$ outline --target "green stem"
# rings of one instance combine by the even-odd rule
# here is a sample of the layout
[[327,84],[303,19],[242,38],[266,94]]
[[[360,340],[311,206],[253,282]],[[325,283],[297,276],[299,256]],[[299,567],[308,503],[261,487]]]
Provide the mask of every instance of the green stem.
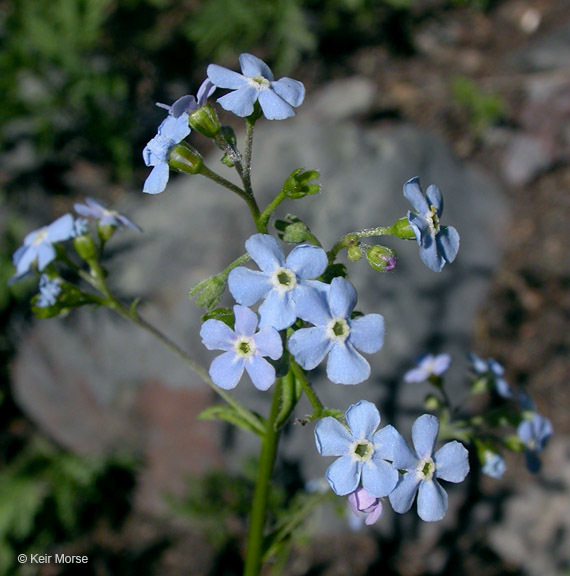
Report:
[[313,408],[314,412],[311,419],[319,418],[325,408],[324,406],[313,389],[303,370],[295,361],[291,360],[290,366],[295,376],[301,384],[302,388]]
[[275,461],[280,433],[275,428],[275,423],[279,412],[281,392],[281,379],[277,379],[273,396],[270,412],[262,442],[258,472],[256,480],[254,495],[250,518],[244,576],[259,576],[262,564],[264,536],[268,498],[272,474]]
[[271,216],[277,207],[285,200],[287,196],[285,192],[281,191],[267,206],[261,214],[259,218],[260,221],[266,229]]
[[245,201],[251,213],[257,228],[259,232],[263,232],[264,230],[260,225],[260,209],[251,191],[245,190],[242,189],[218,174],[212,171],[204,165],[201,170],[200,173],[211,180],[235,193]]
[[250,118],[246,118],[246,137],[243,172],[243,181],[245,190],[253,196],[253,192],[251,182],[251,168],[253,144],[253,139],[255,122]]
[[80,275],[95,288],[101,292],[107,298],[102,303],[124,318],[130,321],[153,336],[184,362],[203,382],[207,384],[224,400],[230,405],[259,432],[264,433],[258,418],[224,390],[218,387],[211,379],[207,371],[187,354],[183,349],[155,327],[139,315],[136,309],[128,307],[116,298],[109,289],[105,281],[105,274],[98,261],[93,260],[88,262],[91,268],[91,275],[84,273]]

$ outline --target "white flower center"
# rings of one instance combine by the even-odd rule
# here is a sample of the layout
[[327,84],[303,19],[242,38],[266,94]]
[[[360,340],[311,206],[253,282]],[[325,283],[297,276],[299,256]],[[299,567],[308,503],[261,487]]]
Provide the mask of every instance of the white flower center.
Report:
[[349,451],[354,460],[361,462],[368,462],[372,457],[375,451],[374,444],[369,441],[365,439],[359,439],[352,444]]
[[345,318],[339,317],[330,320],[326,328],[326,334],[329,340],[336,342],[343,343],[348,337],[350,333],[350,328]]
[[249,336],[239,336],[234,343],[234,348],[236,356],[240,357],[244,359],[248,359],[255,355],[256,351],[256,346],[253,337]]
[[431,456],[427,456],[419,461],[419,463],[416,469],[416,474],[419,480],[431,480],[436,470],[436,466]]
[[257,76],[255,77],[251,77],[247,78],[249,84],[258,90],[268,89],[269,88],[271,84],[269,80],[261,76]]
[[437,215],[437,211],[435,207],[431,204],[430,209],[424,216],[428,223],[429,227],[431,231],[437,234],[440,229],[439,219]]
[[48,235],[48,231],[47,228],[43,228],[37,232],[32,242],[32,245],[36,246],[43,243],[46,239]]
[[282,295],[295,289],[297,285],[297,279],[296,275],[292,270],[283,267],[279,267],[272,273],[271,280],[273,286],[275,290]]

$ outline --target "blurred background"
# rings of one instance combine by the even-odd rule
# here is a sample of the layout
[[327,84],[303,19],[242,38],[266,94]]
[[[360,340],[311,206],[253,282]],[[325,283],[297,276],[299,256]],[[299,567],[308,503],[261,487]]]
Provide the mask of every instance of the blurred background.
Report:
[[[129,232],[115,238],[107,262],[119,295],[147,299],[141,310],[206,364],[210,359],[197,338],[200,312],[186,296],[189,286],[238,257],[252,226],[235,218],[236,201],[188,177],[173,177],[165,193],[153,199],[140,194],[147,173],[140,153],[165,114],[154,105],[197,91],[211,61],[237,70],[237,55],[249,51],[269,63],[277,77],[285,75],[304,81],[308,96],[296,119],[286,123],[259,121],[253,183],[265,201],[293,168],[320,168],[324,188],[318,204],[301,202],[299,212],[328,243],[354,228],[384,224],[408,210],[400,191],[404,181],[418,173],[425,186],[438,183],[447,200],[444,223],[456,225],[463,238],[459,259],[436,278],[420,269],[415,245],[402,248],[402,274],[379,278],[361,266],[356,273],[363,306],[385,314],[389,328],[386,355],[372,366],[379,377],[357,391],[322,385],[327,404],[344,409],[359,398],[377,399],[383,415],[408,424],[420,412],[424,393],[400,387],[402,375],[419,352],[454,352],[453,392],[459,400],[465,390],[463,353],[470,349],[503,362],[510,382],[527,386],[556,430],[538,478],[527,473],[521,458],[507,459],[509,470],[500,482],[482,478],[476,465],[467,485],[452,492],[450,514],[434,527],[386,513],[375,530],[351,530],[342,503],[316,513],[275,566],[290,575],[570,575],[569,281],[570,3],[565,0],[3,0],[0,9],[0,575],[240,575],[247,514],[253,484],[256,444],[223,426],[197,421],[197,415],[215,399],[168,352],[102,311],[81,310],[64,319],[33,321],[27,304],[37,288],[34,281],[5,286],[13,271],[11,256],[27,233],[69,210],[88,195],[126,211],[146,232],[140,238]],[[327,465],[307,453],[307,431],[293,425],[284,436],[271,508],[275,517],[306,482],[321,477]],[[17,553],[88,554],[86,567],[18,565]],[[263,411],[265,400],[242,383],[242,397]],[[199,138],[193,144],[217,163],[220,155]],[[221,220],[213,238],[210,227],[214,209]],[[222,120],[239,127],[226,113]]]

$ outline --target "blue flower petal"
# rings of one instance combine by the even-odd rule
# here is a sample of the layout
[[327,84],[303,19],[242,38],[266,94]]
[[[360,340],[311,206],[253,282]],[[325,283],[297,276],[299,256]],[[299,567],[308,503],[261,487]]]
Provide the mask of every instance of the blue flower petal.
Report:
[[329,353],[327,365],[327,377],[333,382],[339,384],[357,384],[367,379],[370,374],[370,365],[353,347],[348,341],[344,343],[337,343],[333,345]]
[[345,496],[356,490],[360,482],[361,470],[361,463],[355,461],[351,456],[347,455],[339,458],[328,467],[325,476],[329,482],[333,491],[340,496]]
[[209,350],[223,350],[227,351],[232,349],[233,343],[235,339],[235,334],[225,323],[215,319],[210,319],[203,323],[200,332],[203,345]]
[[420,458],[430,456],[433,452],[439,429],[439,422],[436,416],[424,414],[415,421],[412,427],[412,438],[415,450]]
[[253,113],[254,105],[258,97],[258,91],[255,87],[245,84],[240,88],[233,92],[228,93],[228,94],[217,99],[217,101],[224,109],[232,112],[239,117],[245,117],[249,116]]
[[436,376],[440,376],[448,370],[451,364],[452,360],[450,354],[439,354],[434,359],[432,371]]
[[446,444],[435,453],[433,460],[436,465],[435,476],[438,478],[449,482],[458,483],[463,481],[469,472],[469,468],[468,451],[462,444],[457,441],[453,441]]
[[207,67],[207,75],[208,77],[214,85],[220,88],[237,89],[247,84],[246,78],[242,75],[221,66],[214,64],[212,64]]
[[408,383],[421,383],[426,381],[429,376],[423,368],[416,368],[406,372],[404,376],[404,381]]
[[495,453],[488,457],[487,457],[484,464],[482,468],[482,473],[490,477],[497,479],[501,478],[506,470],[506,466],[503,457],[500,455]]
[[230,292],[236,301],[241,305],[250,306],[254,304],[267,295],[272,287],[271,283],[267,275],[263,272],[250,270],[244,267],[238,267],[231,271],[228,278],[228,285]]
[[289,349],[296,361],[306,370],[312,370],[322,362],[329,351],[332,345],[330,341],[326,336],[325,328],[321,327],[313,327],[298,330],[289,338]]
[[265,234],[255,234],[246,241],[245,246],[248,253],[261,270],[265,272],[273,272],[276,268],[284,266],[285,260],[283,252],[277,240],[272,236]]
[[272,82],[274,78],[269,66],[257,57],[250,54],[244,53],[239,56],[239,61],[243,75],[247,77],[256,77],[261,76]]
[[190,134],[191,130],[188,123],[188,113],[184,113],[176,118],[172,116],[168,116],[158,127],[158,134],[168,139],[172,145],[181,142],[184,138]]
[[413,471],[407,473],[400,477],[399,482],[389,496],[390,503],[395,512],[402,514],[410,510],[414,500],[420,481],[415,472]]
[[454,227],[448,226],[446,227],[442,227],[436,237],[436,240],[440,254],[446,261],[450,263],[454,261],[458,252],[460,243],[460,238],[458,233]]
[[326,269],[328,262],[327,256],[324,250],[316,246],[306,245],[300,245],[293,249],[286,259],[285,266],[295,272],[298,277],[302,279],[313,279],[319,277]]
[[405,464],[394,468],[397,469],[403,469],[408,468],[407,464],[410,463],[412,467],[416,465],[417,460],[404,439],[393,426],[389,425],[376,432],[371,439],[375,446],[375,450],[373,458],[394,461],[398,454],[400,464]]
[[17,263],[16,270],[16,279],[18,279],[27,273],[30,269],[37,257],[37,248],[34,246],[22,246],[23,250],[20,254],[19,259]]
[[209,373],[214,383],[221,388],[228,390],[236,387],[242,377],[245,365],[245,361],[236,357],[235,351],[228,351],[215,358],[210,366]]
[[357,403],[350,406],[346,413],[346,420],[352,434],[355,439],[370,439],[378,427],[381,420],[377,407],[372,403],[366,400],[362,400]]
[[384,335],[385,331],[384,324],[384,320],[382,316],[378,314],[370,314],[362,316],[350,321],[350,331],[349,340],[352,345],[359,350],[366,353],[374,353],[381,349],[384,343]]
[[430,207],[433,206],[436,210],[437,216],[440,217],[443,211],[443,198],[441,193],[438,187],[433,184],[427,187],[426,194],[427,202]]
[[439,521],[444,517],[448,506],[448,498],[447,494],[437,481],[431,480],[429,481],[422,481],[419,487],[418,500],[418,514],[421,519],[427,522]]
[[169,168],[167,163],[160,163],[155,166],[147,178],[144,184],[143,193],[156,194],[163,192],[169,179]]
[[291,297],[291,293],[280,294],[276,290],[272,290],[259,308],[260,322],[260,326],[271,326],[278,330],[281,330],[290,327],[296,321],[297,317],[295,310],[295,305]]
[[378,498],[384,497],[390,494],[398,483],[399,475],[398,471],[392,468],[390,464],[384,460],[372,459],[362,465],[362,485],[369,494]]
[[330,417],[326,417],[319,421],[314,430],[317,449],[320,455],[325,456],[341,456],[346,455],[350,446],[354,440],[346,428],[334,418]]
[[195,97],[192,95],[185,95],[175,101],[169,108],[169,114],[175,118],[179,118],[182,114],[190,112],[195,110],[199,107]]
[[436,239],[431,235],[427,235],[422,238],[422,243],[419,247],[420,258],[429,269],[435,272],[441,272],[445,264],[445,260],[441,254],[439,253]]
[[251,310],[245,306],[235,305],[233,308],[235,319],[235,333],[244,336],[253,336],[256,330],[258,322],[257,315]]
[[297,107],[302,104],[305,96],[305,86],[300,82],[286,77],[271,83],[271,89],[286,102],[292,106]]
[[331,315],[328,302],[328,293],[330,289],[329,285],[319,282],[306,281],[306,286],[299,290],[299,296],[296,300],[296,312],[298,317],[317,326],[326,326],[331,319]]
[[504,398],[508,399],[513,398],[514,394],[512,389],[506,380],[502,378],[495,378],[495,388],[498,395]]
[[46,241],[53,243],[67,240],[72,237],[74,226],[74,217],[70,214],[65,214],[56,220],[47,227],[47,234]]
[[283,350],[282,340],[278,332],[273,327],[262,327],[254,337],[254,341],[256,345],[258,353],[262,356],[267,356],[274,360],[278,359],[282,356]]
[[56,258],[56,252],[54,248],[51,244],[47,243],[43,243],[37,246],[38,270],[41,271],[51,262]]
[[489,368],[488,367],[488,363],[477,355],[473,353],[468,353],[467,355],[468,359],[471,363],[475,372],[479,374],[483,374],[487,372]]
[[258,98],[262,110],[265,117],[270,120],[282,120],[294,116],[295,112],[294,108],[286,102],[283,99],[270,89],[264,89],[259,91]]
[[333,317],[349,318],[349,317],[357,302],[357,294],[355,289],[351,283],[345,279],[340,277],[335,277],[331,283],[329,293],[329,305],[331,313]]
[[254,355],[249,361],[245,363],[245,368],[249,375],[255,387],[260,390],[263,391],[267,390],[275,381],[276,375],[275,368],[266,360],[260,356]]
[[425,217],[421,215],[408,211],[407,216],[409,222],[415,234],[418,245],[421,245],[426,236],[430,236],[431,234],[429,224]]
[[412,205],[416,212],[423,214],[427,213],[429,209],[427,202],[422,192],[419,179],[418,177],[414,177],[405,183],[403,189],[403,193],[405,197]]
[[202,83],[199,88],[196,95],[197,105],[200,107],[204,105],[209,97],[216,91],[216,87],[208,77]]

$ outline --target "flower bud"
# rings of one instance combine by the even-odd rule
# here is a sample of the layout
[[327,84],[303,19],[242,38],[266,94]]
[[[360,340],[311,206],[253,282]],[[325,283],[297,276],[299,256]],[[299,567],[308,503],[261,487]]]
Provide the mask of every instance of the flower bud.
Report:
[[100,239],[102,243],[106,243],[111,237],[114,233],[116,229],[116,226],[108,224],[103,224],[99,223],[98,228],[98,232]]
[[77,237],[73,239],[73,244],[75,249],[77,253],[83,260],[87,262],[99,259],[98,258],[98,250],[96,245],[91,236],[87,235],[83,235]]
[[300,243],[306,240],[308,236],[309,232],[307,226],[302,222],[296,222],[289,225],[285,228],[283,236],[283,241],[291,243]]
[[297,169],[290,174],[285,181],[283,186],[282,191],[288,197],[292,199],[298,199],[308,195],[312,195],[319,192],[322,187],[318,184],[309,184],[309,182],[318,178],[320,174],[314,170],[303,171],[303,169]]
[[215,138],[221,129],[220,121],[213,107],[209,104],[205,104],[189,114],[189,125],[194,129],[209,138]]
[[409,222],[407,217],[403,217],[396,221],[391,227],[392,234],[402,239],[415,239],[416,237],[414,232]]
[[431,394],[425,397],[424,404],[424,408],[429,411],[435,411],[440,410],[443,406],[442,400],[435,395]]
[[201,171],[203,164],[203,159],[196,149],[184,142],[181,142],[173,147],[169,155],[168,164],[173,170],[190,174],[196,174]]
[[349,261],[354,262],[360,260],[363,256],[362,252],[361,247],[353,245],[355,246],[350,246],[347,251],[347,256],[349,260]]
[[518,436],[514,435],[511,435],[503,438],[503,443],[505,447],[514,452],[524,452],[525,446],[522,440]]
[[376,245],[369,248],[366,253],[366,257],[368,262],[373,269],[381,272],[393,270],[396,266],[397,261],[395,252],[386,246]]

